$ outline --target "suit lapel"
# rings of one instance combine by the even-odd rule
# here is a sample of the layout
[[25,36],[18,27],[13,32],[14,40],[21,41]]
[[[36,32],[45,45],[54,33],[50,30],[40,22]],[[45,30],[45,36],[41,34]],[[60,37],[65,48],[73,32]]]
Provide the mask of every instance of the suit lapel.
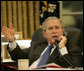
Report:
[[55,49],[49,58],[47,63],[51,63],[55,61],[55,59],[59,56],[58,51],[58,49],[56,47]]
[[38,44],[38,41],[37,43],[35,41],[36,44],[32,46],[34,46],[33,49],[33,55],[36,56],[36,59],[40,57],[41,54],[47,46],[48,44],[47,43],[43,44],[43,43]]

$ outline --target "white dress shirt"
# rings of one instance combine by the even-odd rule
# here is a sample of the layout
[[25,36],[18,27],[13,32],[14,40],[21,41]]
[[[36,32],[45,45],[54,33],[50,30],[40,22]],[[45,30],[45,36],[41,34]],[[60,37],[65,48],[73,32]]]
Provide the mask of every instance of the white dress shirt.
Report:
[[[30,69],[35,68],[36,68],[42,56],[47,49],[50,44],[44,49],[44,50],[41,54],[39,58],[30,66]],[[9,44],[10,51],[13,51],[16,47],[17,45],[15,40],[14,42],[10,43]],[[60,49],[59,50],[62,56],[63,55],[68,54],[68,52],[66,48],[67,47],[64,47]],[[54,44],[54,49],[53,47],[50,54],[53,54],[51,53],[55,50],[56,46]]]

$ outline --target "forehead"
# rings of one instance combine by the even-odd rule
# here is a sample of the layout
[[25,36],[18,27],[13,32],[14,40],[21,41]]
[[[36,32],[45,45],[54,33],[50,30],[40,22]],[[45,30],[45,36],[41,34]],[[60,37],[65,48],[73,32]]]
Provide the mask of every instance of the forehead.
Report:
[[62,24],[59,19],[50,19],[52,20],[48,20],[46,23],[46,26],[49,26],[54,25],[62,27]]

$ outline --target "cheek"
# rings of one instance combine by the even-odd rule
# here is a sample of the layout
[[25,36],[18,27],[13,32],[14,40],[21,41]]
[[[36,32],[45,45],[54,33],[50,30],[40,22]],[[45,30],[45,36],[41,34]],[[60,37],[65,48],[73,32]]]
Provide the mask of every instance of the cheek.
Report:
[[48,32],[44,32],[43,34],[45,38],[48,38],[49,37],[48,33],[49,34]]
[[46,34],[46,38],[49,38],[50,36],[50,34]]
[[48,40],[50,37],[51,33],[50,32],[46,32],[45,36]]
[[63,36],[63,31],[60,31],[59,33],[59,37]]

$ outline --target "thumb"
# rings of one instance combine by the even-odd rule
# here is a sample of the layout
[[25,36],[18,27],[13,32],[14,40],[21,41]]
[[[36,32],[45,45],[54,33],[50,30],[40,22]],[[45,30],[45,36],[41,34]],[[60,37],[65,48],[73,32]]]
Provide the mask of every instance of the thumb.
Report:
[[13,27],[12,22],[11,24],[10,22],[9,27],[12,31]]

